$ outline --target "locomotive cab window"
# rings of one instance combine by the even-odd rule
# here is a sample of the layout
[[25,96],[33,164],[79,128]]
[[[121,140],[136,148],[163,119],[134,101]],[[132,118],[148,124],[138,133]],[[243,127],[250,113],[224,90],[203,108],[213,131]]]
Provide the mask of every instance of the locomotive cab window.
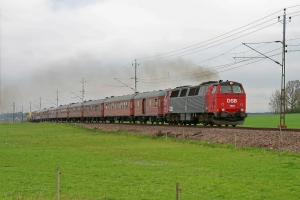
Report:
[[231,86],[229,85],[221,85],[220,90],[221,93],[231,93]]
[[171,98],[178,97],[179,91],[180,90],[175,90],[177,91],[172,91],[170,98],[171,96]]
[[182,97],[186,96],[187,90],[188,89],[183,89],[182,91],[181,89],[180,97]]
[[238,85],[234,85],[232,86],[233,92],[234,93],[243,93],[243,92],[242,88]]
[[194,88],[190,88],[188,95],[189,96],[193,96],[198,95],[199,91],[199,88],[201,87],[196,87]]
[[216,91],[217,86],[214,86],[211,93],[214,94]]

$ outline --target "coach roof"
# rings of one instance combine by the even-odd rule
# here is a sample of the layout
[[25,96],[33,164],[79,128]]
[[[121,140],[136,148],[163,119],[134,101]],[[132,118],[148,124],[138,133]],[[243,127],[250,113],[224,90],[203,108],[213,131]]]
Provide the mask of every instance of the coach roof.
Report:
[[99,99],[101,100],[91,100],[84,102],[84,105],[89,105],[100,104],[104,102],[104,99]]
[[134,98],[135,99],[145,98],[154,97],[165,96],[165,94],[166,94],[168,90],[160,90],[158,91],[146,92],[137,94]]
[[104,103],[111,102],[121,101],[132,100],[136,94],[129,94],[131,95],[118,96],[116,97],[112,96],[114,97],[109,97],[103,101]]

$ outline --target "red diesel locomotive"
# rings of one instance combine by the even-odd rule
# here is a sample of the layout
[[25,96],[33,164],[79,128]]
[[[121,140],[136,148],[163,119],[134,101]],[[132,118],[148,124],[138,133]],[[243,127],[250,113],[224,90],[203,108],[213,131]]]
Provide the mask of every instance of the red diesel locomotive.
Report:
[[239,124],[243,124],[244,120],[247,116],[246,109],[246,94],[241,83],[233,81],[221,81],[208,81],[195,86],[183,86],[170,89],[120,96],[116,97],[112,96],[101,100],[93,100],[47,109],[30,113],[29,121],[61,121],[74,122],[78,121],[112,123],[116,121],[120,123],[127,121],[134,124],[137,121],[141,123],[145,123],[149,122],[154,123],[185,124],[191,124],[215,125],[219,126],[223,125],[227,126],[230,125],[235,126]]

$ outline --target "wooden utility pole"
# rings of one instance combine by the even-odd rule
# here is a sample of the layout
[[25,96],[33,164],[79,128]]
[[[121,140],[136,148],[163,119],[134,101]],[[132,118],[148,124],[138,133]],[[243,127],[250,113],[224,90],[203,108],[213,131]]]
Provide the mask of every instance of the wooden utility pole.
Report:
[[176,184],[176,200],[180,200],[180,185],[178,181]]
[[58,166],[57,169],[57,200],[60,200],[60,170]]

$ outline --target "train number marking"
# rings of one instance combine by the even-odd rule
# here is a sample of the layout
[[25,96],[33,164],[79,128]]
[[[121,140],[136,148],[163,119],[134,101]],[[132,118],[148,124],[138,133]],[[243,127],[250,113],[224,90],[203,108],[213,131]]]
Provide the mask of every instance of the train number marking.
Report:
[[229,99],[228,97],[227,102],[228,103],[237,103],[237,99]]

